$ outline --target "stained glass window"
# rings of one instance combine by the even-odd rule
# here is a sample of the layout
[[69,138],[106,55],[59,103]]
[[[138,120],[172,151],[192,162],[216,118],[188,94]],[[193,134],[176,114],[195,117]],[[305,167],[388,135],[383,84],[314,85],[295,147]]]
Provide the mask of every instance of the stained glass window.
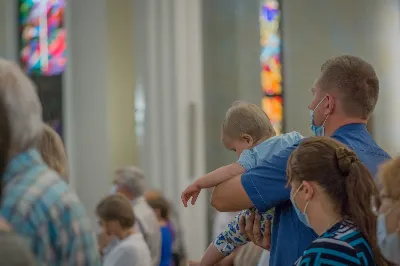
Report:
[[281,13],[278,0],[261,0],[260,15],[260,31],[261,53],[260,59],[261,63],[261,85],[263,93],[262,107],[270,119],[276,131],[277,135],[281,134],[283,129],[283,97],[282,78],[281,55],[281,47],[280,24]]
[[43,108],[43,120],[51,126],[62,136],[63,128],[62,118],[63,116],[62,96],[63,74],[65,70],[67,61],[66,54],[66,30],[64,24],[64,17],[66,5],[66,0],[19,0],[18,2],[19,17],[18,15],[20,49],[19,52],[19,57],[21,65],[37,86],[38,92]]
[[64,25],[64,15],[66,0],[20,0],[19,9],[20,28],[21,32],[20,38],[21,46],[20,56],[22,64],[28,74],[37,74],[47,76],[60,74],[65,71],[66,61],[66,31]]

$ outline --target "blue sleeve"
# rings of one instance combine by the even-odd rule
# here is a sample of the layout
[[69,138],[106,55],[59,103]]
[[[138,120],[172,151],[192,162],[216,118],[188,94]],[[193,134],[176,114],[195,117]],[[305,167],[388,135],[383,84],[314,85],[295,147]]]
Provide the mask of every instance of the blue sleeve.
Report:
[[239,158],[237,162],[238,163],[247,171],[248,171],[256,166],[256,155],[254,151],[252,150],[243,150],[243,152],[241,153]]
[[278,152],[266,160],[262,161],[259,166],[251,169],[242,175],[241,180],[243,186],[250,199],[256,208],[263,212],[280,204],[290,199],[290,188],[286,187],[287,180],[286,175],[286,167],[288,159],[293,150],[298,146],[298,142],[296,144]]

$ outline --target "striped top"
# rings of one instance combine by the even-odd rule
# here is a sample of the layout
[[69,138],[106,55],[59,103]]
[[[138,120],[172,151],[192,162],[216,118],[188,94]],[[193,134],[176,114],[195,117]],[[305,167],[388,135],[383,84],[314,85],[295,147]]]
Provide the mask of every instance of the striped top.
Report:
[[0,214],[13,228],[16,233],[24,238],[41,266],[53,265],[96,266],[101,265],[95,237],[89,226],[89,221],[85,210],[76,195],[62,179],[53,171],[48,168],[36,150],[31,149],[14,157],[9,163],[2,179],[4,186],[3,196]]
[[372,266],[376,265],[371,249],[371,247],[364,236],[351,221],[345,220],[336,224],[325,233],[314,241],[309,248],[305,250],[303,254],[294,265],[299,266],[328,265],[346,266],[353,265]]

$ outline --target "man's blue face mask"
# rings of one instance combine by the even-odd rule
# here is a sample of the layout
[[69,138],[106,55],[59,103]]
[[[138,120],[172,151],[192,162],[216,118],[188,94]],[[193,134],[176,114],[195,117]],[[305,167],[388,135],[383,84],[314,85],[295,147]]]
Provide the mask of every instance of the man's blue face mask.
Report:
[[314,115],[315,111],[321,104],[325,99],[327,97],[325,96],[316,106],[313,110],[310,110],[310,127],[312,131],[315,136],[324,136],[325,134],[325,130],[324,126],[329,116],[329,115],[326,117],[322,125],[318,126],[317,127],[314,123]]

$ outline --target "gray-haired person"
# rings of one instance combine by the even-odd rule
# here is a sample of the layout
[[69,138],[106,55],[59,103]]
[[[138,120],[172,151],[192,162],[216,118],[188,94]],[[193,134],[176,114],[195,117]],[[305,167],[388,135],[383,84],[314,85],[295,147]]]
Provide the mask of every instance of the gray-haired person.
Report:
[[[35,85],[18,65],[0,58],[0,156],[1,198],[0,215],[11,227],[14,232],[25,240],[26,244],[33,254],[39,265],[43,266],[52,265],[96,266],[101,264],[97,246],[87,213],[73,189],[67,185],[60,175],[48,167],[42,158],[37,148],[42,138],[43,131],[42,108]],[[0,265],[10,265],[1,261]]]
[[[138,168],[131,166],[123,167],[115,171],[112,193],[120,193],[127,197],[131,201],[137,221],[134,226],[137,231],[142,233],[150,250],[153,266],[158,266],[160,258],[161,246],[161,235],[159,223],[153,209],[149,206],[144,197],[145,187],[145,181],[143,172]],[[107,245],[103,250],[103,255],[105,255],[115,246],[115,241]]]

